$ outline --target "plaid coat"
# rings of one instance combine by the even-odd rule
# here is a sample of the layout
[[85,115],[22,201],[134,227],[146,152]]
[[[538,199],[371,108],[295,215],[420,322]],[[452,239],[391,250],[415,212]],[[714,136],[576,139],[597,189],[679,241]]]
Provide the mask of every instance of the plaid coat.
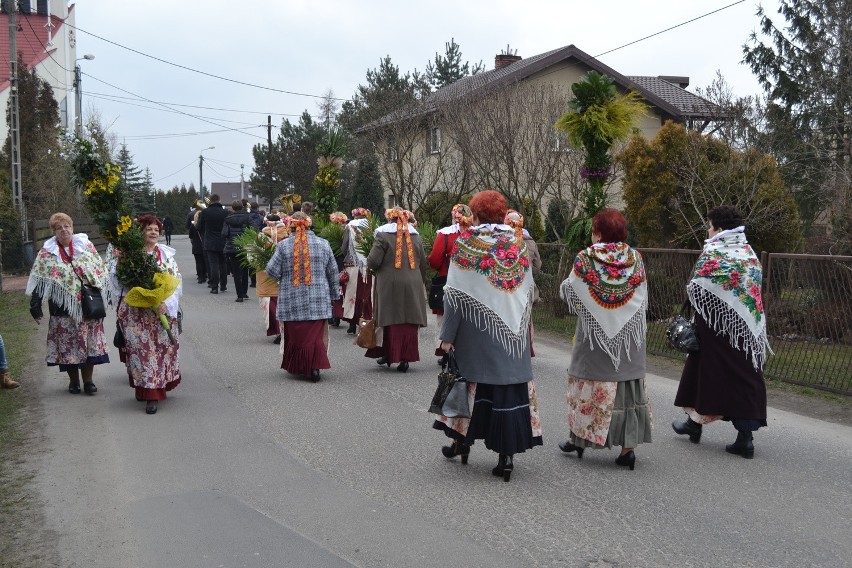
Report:
[[267,265],[266,272],[272,278],[280,281],[276,319],[283,321],[304,321],[325,320],[332,317],[331,302],[339,298],[338,268],[328,241],[314,235],[313,231],[307,231],[311,268],[312,281],[309,286],[302,281],[298,287],[293,285],[293,251],[295,239],[291,237],[279,242],[272,258]]

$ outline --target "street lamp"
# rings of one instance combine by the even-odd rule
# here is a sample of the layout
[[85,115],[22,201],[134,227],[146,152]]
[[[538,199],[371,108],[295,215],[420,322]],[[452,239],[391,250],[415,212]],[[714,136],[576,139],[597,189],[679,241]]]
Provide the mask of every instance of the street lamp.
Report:
[[201,150],[199,154],[199,193],[202,203],[204,198],[203,181],[203,151],[215,149],[215,146],[211,146]]
[[[78,137],[80,137],[82,132],[82,110],[81,87],[81,69],[79,64],[76,64],[74,69],[75,107],[76,116],[75,119],[75,131]],[[96,57],[92,54],[86,54],[81,58],[79,58],[75,61],[86,60],[92,60]]]

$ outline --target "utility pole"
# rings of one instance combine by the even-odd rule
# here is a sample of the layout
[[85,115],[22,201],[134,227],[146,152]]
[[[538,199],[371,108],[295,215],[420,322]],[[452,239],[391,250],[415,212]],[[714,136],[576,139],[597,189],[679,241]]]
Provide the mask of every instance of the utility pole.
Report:
[[245,198],[244,191],[244,164],[240,164],[241,169],[240,182],[240,198],[243,199]]
[[274,193],[272,185],[272,128],[271,115],[268,115],[267,129],[268,131],[268,141],[267,164],[267,184],[269,204],[269,208],[272,208],[272,205],[274,197]]
[[20,133],[18,79],[18,72],[17,68],[18,56],[16,39],[17,29],[17,2],[6,1],[6,6],[9,18],[10,85],[10,122],[9,127],[11,140],[11,174],[13,202],[18,213],[21,226],[21,234],[24,262],[28,264],[34,259],[33,245],[28,238],[28,223],[25,204],[22,196],[20,150]]

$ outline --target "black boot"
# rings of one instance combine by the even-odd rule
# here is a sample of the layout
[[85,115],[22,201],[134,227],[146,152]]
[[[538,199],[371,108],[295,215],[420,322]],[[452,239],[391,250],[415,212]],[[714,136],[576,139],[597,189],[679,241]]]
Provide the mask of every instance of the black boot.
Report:
[[672,422],[673,431],[681,435],[688,435],[691,442],[698,444],[702,433],[702,425],[695,422],[690,418],[688,416],[687,419],[680,421],[676,420]]
[[446,446],[442,447],[442,453],[446,458],[451,459],[457,456],[461,456],[461,464],[467,464],[470,451],[470,446],[465,445],[461,440],[455,440],[451,446]]
[[503,477],[504,482],[510,481],[511,474],[513,470],[513,459],[511,455],[499,454],[497,466],[492,470],[492,474],[499,477]]
[[353,334],[353,336],[356,332],[356,327],[357,329],[356,323],[353,322],[352,321],[347,329],[347,334]]
[[727,445],[725,449],[728,453],[740,455],[747,459],[752,459],[754,455],[753,435],[752,432],[747,432],[739,431],[736,440],[733,444]]

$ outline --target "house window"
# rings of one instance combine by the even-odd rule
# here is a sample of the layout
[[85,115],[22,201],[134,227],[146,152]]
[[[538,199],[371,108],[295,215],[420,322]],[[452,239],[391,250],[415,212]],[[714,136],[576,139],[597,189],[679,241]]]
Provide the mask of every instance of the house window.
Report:
[[388,161],[395,161],[399,160],[397,140],[393,139],[388,142],[387,151],[387,157]]
[[434,154],[440,152],[441,148],[441,132],[439,127],[433,127],[430,132],[430,153]]
[[390,194],[387,198],[387,206],[389,209],[395,207],[396,205],[396,199],[394,194]]

